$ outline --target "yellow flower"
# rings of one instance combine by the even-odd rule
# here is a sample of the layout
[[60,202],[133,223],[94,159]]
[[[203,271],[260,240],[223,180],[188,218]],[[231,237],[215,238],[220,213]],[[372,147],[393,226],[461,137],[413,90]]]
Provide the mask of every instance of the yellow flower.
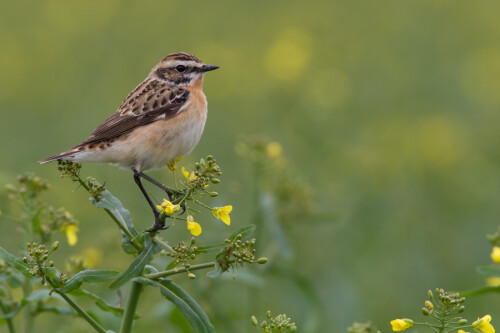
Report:
[[232,210],[232,206],[230,205],[222,207],[215,207],[212,209],[212,213],[214,216],[214,217],[219,219],[223,221],[225,224],[230,225],[230,218],[229,214]]
[[486,279],[486,283],[488,286],[495,287],[500,286],[500,277],[490,277]]
[[393,331],[404,331],[413,326],[413,320],[409,319],[395,319],[390,322]]
[[494,246],[492,250],[491,257],[494,262],[499,263],[500,263],[500,247],[498,246]]
[[173,171],[177,170],[177,166],[176,162],[178,162],[182,160],[183,158],[184,157],[180,157],[176,159],[172,159],[167,165],[170,170]]
[[282,146],[277,142],[269,142],[266,147],[266,151],[267,155],[271,158],[276,158],[281,156],[282,152]]
[[477,331],[477,329],[479,329],[481,333],[495,333],[495,331],[494,327],[490,324],[491,319],[492,319],[490,315],[485,315],[485,316],[472,323],[472,327]]
[[187,171],[183,166],[181,170],[185,178],[190,182],[191,182],[197,178],[198,178],[194,173],[192,170],[191,172]]
[[200,224],[199,224],[193,220],[193,216],[189,215],[187,217],[187,228],[191,233],[192,235],[197,236],[201,234],[202,230]]
[[76,225],[72,224],[68,226],[67,226],[64,231],[66,235],[68,243],[70,246],[74,246],[77,242],[78,238],[77,237],[78,228]]
[[174,214],[176,212],[180,210],[180,205],[177,204],[175,205],[171,202],[165,199],[163,199],[163,203],[160,205],[155,206],[163,213],[167,214],[168,215]]
[[470,332],[466,332],[462,330],[458,330],[458,332],[456,333],[468,333]]

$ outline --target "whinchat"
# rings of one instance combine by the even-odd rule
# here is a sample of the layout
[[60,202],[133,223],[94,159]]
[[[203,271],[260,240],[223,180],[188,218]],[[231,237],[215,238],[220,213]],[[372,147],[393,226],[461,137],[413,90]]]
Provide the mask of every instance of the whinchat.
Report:
[[171,161],[190,153],[198,143],[203,132],[207,116],[207,101],[202,89],[204,73],[220,68],[218,66],[205,64],[198,58],[191,54],[180,52],[166,55],[151,71],[145,80],[136,87],[123,101],[116,112],[107,119],[84,141],[63,153],[42,159],[41,164],[57,160],[67,160],[77,162],[87,162],[110,163],[133,171],[135,181],[154,212],[155,224],[149,231],[164,229],[164,225],[159,218],[160,214],[141,183],[141,177],[168,192],[162,184],[142,172],[163,167]]

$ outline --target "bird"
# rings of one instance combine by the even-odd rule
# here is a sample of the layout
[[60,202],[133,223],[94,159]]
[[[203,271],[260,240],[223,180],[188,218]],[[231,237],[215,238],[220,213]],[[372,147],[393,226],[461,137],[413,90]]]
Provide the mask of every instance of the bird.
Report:
[[93,131],[88,138],[65,152],[39,160],[40,164],[61,160],[65,160],[79,163],[86,162],[109,163],[132,171],[134,180],[152,209],[155,219],[154,226],[146,231],[153,232],[165,229],[165,221],[160,219],[160,214],[143,186],[141,178],[163,189],[170,196],[169,190],[159,182],[145,174],[144,171],[162,168],[171,161],[190,154],[201,138],[207,117],[207,100],[203,90],[203,79],[206,72],[216,70],[220,66],[204,64],[197,56],[184,52],[178,52],[167,55],[154,66],[149,74],[123,101],[116,111]]

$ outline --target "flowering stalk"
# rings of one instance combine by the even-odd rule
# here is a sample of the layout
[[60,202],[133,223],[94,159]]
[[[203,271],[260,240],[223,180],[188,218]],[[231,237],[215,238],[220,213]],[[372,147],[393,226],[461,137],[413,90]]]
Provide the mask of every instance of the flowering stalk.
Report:
[[428,292],[429,300],[425,301],[425,307],[422,308],[422,313],[435,323],[423,322],[416,322],[411,319],[395,319],[390,322],[393,331],[405,331],[414,326],[426,326],[432,329],[436,332],[443,333],[454,332],[458,330],[458,333],[467,333],[462,330],[466,328],[471,328],[480,333],[494,333],[495,331],[492,325],[490,324],[491,316],[487,315],[469,325],[467,319],[457,315],[462,313],[465,309],[464,304],[465,298],[456,293],[445,292],[442,288],[435,291],[437,298],[434,298],[434,294],[430,291]]

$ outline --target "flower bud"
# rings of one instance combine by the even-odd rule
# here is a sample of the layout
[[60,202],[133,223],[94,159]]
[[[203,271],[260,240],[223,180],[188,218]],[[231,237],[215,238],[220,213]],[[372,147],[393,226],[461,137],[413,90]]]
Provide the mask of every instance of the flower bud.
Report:
[[251,319],[253,325],[256,326],[258,325],[258,321],[256,317],[254,316],[252,316]]
[[210,180],[213,184],[217,184],[220,183],[220,179],[215,178],[211,178]]
[[55,241],[52,245],[51,250],[53,251],[57,250],[57,249],[59,245],[59,241]]
[[256,262],[259,264],[263,264],[267,263],[268,259],[264,257],[260,257],[262,258],[258,258]]
[[432,310],[433,310],[434,306],[433,306],[432,302],[428,301],[425,301],[425,305],[427,309]]
[[460,313],[464,312],[465,308],[466,307],[462,305],[462,307],[461,305],[458,311]]
[[468,321],[466,321],[468,320],[463,318],[459,320],[458,323],[460,325],[466,325]]
[[426,308],[424,308],[426,307],[422,308],[422,311],[423,315],[427,316],[430,315],[430,311]]
[[290,330],[291,333],[296,332],[297,328],[296,326],[292,326],[291,325]]
[[433,294],[431,290],[429,290],[428,293],[429,300],[430,298],[432,301],[433,297]]
[[266,314],[268,319],[271,319],[271,312],[268,310]]
[[196,275],[190,272],[188,275],[188,278],[193,279],[195,279],[196,276],[194,276]]
[[218,196],[218,192],[209,192],[209,194],[208,192],[209,196],[213,197],[217,197]]

